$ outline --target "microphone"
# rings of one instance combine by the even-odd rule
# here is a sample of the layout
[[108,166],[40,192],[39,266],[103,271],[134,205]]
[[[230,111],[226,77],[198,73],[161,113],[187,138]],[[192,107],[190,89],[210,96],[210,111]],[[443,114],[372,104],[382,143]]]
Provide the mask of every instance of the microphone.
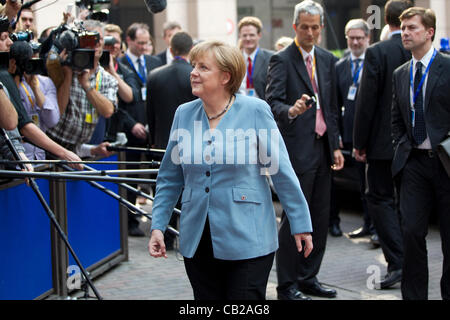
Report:
[[167,4],[167,1],[165,0],[144,0],[144,1],[149,12],[153,13],[154,14],[158,13],[162,11],[166,8]]

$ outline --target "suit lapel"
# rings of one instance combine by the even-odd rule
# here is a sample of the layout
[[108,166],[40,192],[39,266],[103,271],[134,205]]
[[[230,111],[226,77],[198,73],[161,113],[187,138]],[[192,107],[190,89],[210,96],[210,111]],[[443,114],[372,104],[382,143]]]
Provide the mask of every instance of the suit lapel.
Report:
[[325,79],[327,78],[325,65],[326,67],[326,62],[323,55],[320,52],[316,45],[315,50],[316,70],[318,78],[318,88],[320,100],[321,109],[324,114],[326,113],[325,108],[321,107],[325,105],[325,101],[323,93],[326,92],[331,92],[326,88]]
[[345,62],[344,74],[342,78],[345,79],[349,79],[350,86],[353,82],[352,71],[352,67],[351,56],[348,56]]
[[425,97],[424,112],[426,113],[429,109],[429,105],[432,92],[437,82],[440,77],[443,70],[440,57],[440,53],[437,53],[435,59],[430,68],[428,77],[426,90]]
[[412,132],[412,128],[411,117],[412,117],[411,110],[411,99],[410,76],[410,63],[409,63],[403,67],[402,74],[401,73],[400,79],[404,79],[404,81],[401,81],[401,87],[397,91],[400,93],[399,100],[403,97],[404,97],[404,101],[405,108],[402,108],[401,110],[405,119],[405,122],[407,126],[409,131]]
[[304,61],[302,56],[298,48],[295,43],[294,41],[290,46],[289,48],[292,59],[293,64],[296,71],[299,75],[302,80],[305,84],[309,91],[313,94],[314,92]]

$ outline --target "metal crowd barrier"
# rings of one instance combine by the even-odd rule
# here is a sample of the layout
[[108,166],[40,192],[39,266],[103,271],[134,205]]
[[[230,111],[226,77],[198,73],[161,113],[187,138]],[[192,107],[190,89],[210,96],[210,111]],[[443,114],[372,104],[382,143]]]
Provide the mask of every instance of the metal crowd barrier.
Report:
[[[81,288],[76,286],[80,283],[72,280],[79,275],[79,269],[72,256],[50,222],[43,207],[31,188],[27,186],[24,180],[0,180],[0,300],[20,300],[41,299],[57,297],[65,298],[72,292]],[[127,210],[114,199],[103,192],[91,186],[85,181],[36,179],[39,189],[50,206],[82,265],[88,272],[92,279],[102,274],[121,262],[128,260]],[[107,188],[126,199],[126,190],[111,182],[100,182]],[[111,164],[98,166],[92,165],[95,169],[104,170],[126,169],[123,165]],[[108,158],[95,160],[104,161],[125,161],[125,154],[121,152]],[[51,168],[47,165],[36,167],[36,172],[53,170],[64,171],[55,166]]]

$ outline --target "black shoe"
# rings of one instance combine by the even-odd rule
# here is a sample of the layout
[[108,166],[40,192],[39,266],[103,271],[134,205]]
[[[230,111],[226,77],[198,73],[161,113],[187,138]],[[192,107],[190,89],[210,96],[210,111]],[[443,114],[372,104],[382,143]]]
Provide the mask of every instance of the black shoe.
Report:
[[145,233],[136,226],[137,227],[133,227],[129,228],[128,233],[129,236],[140,237],[144,237],[145,235]]
[[402,277],[402,271],[400,268],[399,270],[395,270],[387,273],[387,274],[384,279],[379,284],[379,288],[382,289],[386,289],[401,281]]
[[364,227],[360,227],[360,228],[353,231],[349,233],[348,232],[349,237],[354,239],[355,238],[360,238],[366,236],[371,235],[370,230]]
[[372,244],[374,248],[379,248],[380,246],[380,244],[378,234],[377,235],[376,233],[371,236],[370,241]]
[[330,224],[329,230],[330,234],[335,237],[339,237],[342,236],[342,232],[339,225],[337,224],[332,224],[331,226]]
[[301,289],[304,293],[319,297],[332,298],[336,297],[337,293],[337,291],[333,289],[323,287],[320,283],[316,281],[311,285],[299,285],[300,291]]
[[278,300],[312,300],[310,297],[306,296],[300,291],[295,288],[291,288],[293,287],[290,288],[285,290],[278,291],[277,296]]

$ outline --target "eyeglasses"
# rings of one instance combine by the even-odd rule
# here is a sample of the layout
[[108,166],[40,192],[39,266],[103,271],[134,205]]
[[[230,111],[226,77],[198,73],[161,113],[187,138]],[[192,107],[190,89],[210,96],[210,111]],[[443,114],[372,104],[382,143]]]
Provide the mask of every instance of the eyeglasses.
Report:
[[346,40],[347,39],[351,41],[357,40],[359,42],[364,40],[365,39],[367,38],[365,37],[352,37],[346,36]]

